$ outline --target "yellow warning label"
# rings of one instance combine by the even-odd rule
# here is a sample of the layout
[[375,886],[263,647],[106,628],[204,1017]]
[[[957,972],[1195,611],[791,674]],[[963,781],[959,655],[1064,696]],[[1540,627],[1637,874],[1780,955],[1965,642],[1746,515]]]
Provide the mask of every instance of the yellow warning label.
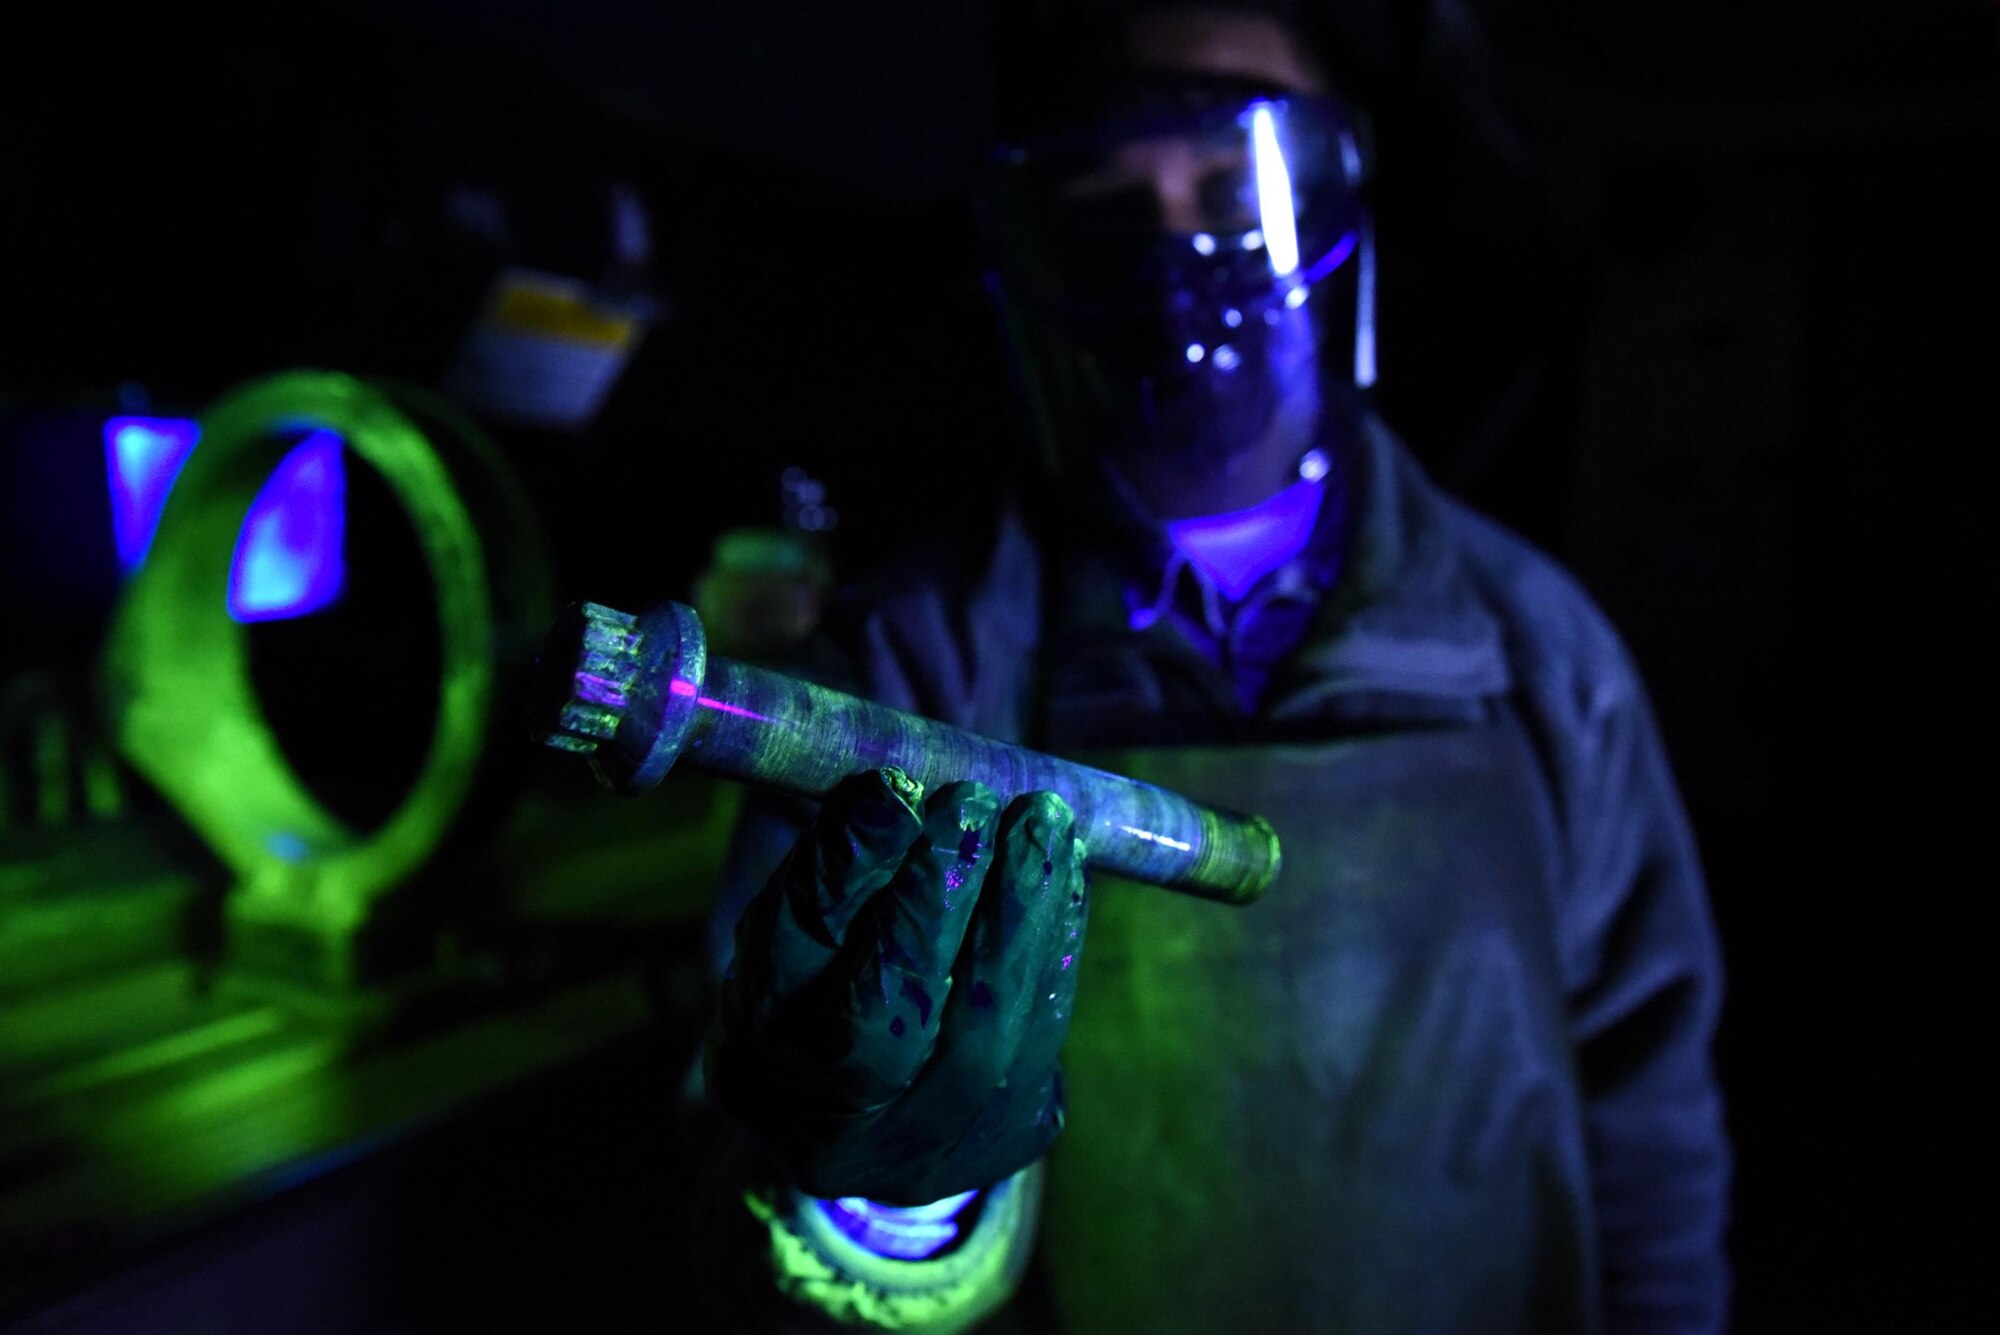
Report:
[[583,286],[517,271],[504,275],[493,294],[486,323],[503,331],[556,339],[605,349],[625,350],[634,343],[640,330],[640,319],[594,302]]

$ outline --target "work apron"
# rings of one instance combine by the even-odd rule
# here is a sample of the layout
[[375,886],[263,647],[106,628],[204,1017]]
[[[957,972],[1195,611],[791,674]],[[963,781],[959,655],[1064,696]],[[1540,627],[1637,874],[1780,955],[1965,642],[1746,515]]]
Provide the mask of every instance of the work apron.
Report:
[[1488,724],[1378,735],[1323,744],[1152,749],[1086,755],[1091,763],[1270,819],[1283,839],[1284,870],[1261,903],[1237,909],[1104,878],[1095,885],[1073,1028],[1064,1056],[1070,1120],[1049,1161],[1039,1282],[1064,1331],[1573,1332],[1597,1328],[1595,1260],[1578,1096],[1555,955],[1547,805],[1520,725],[1507,718]]

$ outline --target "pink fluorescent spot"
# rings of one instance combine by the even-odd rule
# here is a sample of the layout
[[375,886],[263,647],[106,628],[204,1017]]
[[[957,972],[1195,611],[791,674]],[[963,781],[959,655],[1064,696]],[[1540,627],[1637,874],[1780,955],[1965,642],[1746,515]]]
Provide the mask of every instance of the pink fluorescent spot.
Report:
[[774,722],[770,718],[749,709],[709,697],[703,696],[696,699],[699,705],[725,713],[762,722]]
[[626,696],[616,683],[595,674],[577,674],[576,681],[580,697],[587,702],[616,707],[626,705]]
[[1074,955],[1066,955],[1062,957],[1060,968],[1066,970],[1072,965]]
[[697,695],[698,689],[694,683],[677,678],[670,681],[669,690],[674,696],[681,697],[695,696],[697,705],[721,712],[762,722],[773,722],[774,720],[755,711],[710,697]]

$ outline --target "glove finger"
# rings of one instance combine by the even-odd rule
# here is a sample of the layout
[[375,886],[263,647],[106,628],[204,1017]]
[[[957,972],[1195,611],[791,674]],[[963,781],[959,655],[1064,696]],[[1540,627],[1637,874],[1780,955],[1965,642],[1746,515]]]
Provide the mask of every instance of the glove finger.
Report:
[[[1063,934],[1082,875],[1076,863],[1073,813],[1060,796],[1045,792],[1026,795],[1010,806],[1001,823],[998,851],[959,957],[956,982],[947,1003],[934,1054],[910,1096],[918,1107],[937,1106],[941,1116],[957,1115],[967,1125],[1016,1067],[1024,1037],[1037,1019],[1049,1016],[1048,992],[1064,997],[1063,987],[1044,984],[1052,960],[1058,976],[1074,978],[1074,955]],[[1072,955],[1072,968],[1060,969],[1062,954]]]
[[866,930],[857,925],[843,954],[849,986],[845,1016],[850,1030],[842,1089],[854,1108],[878,1107],[902,1093],[931,1054],[952,982],[952,971],[995,854],[1000,810],[998,795],[981,783],[963,782],[942,787],[927,804],[924,827],[886,889],[869,903]]
[[1020,1078],[1037,1078],[1056,1065],[1067,1036],[1074,1005],[1088,922],[1089,894],[1085,870],[1086,848],[1082,840],[1072,838],[1063,858],[1051,857],[1052,871],[1048,895],[1061,905],[1057,927],[1041,959],[1041,968],[1031,996],[1032,1006],[1008,1076],[1010,1087]]
[[885,768],[854,776],[837,787],[739,921],[732,986],[755,996],[758,1010],[769,1008],[796,995],[824,971],[849,939],[865,905],[890,882],[922,830],[921,785],[899,769]]

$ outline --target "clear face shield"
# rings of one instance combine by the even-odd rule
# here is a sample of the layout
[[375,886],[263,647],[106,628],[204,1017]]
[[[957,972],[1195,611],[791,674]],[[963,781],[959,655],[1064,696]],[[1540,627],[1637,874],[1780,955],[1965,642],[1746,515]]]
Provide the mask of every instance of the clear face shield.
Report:
[[1148,100],[1085,129],[1011,147],[1000,155],[987,205],[1000,253],[996,284],[1059,475],[1068,483],[1104,486],[1141,517],[1159,522],[1250,507],[1326,465],[1355,412],[1356,391],[1373,382],[1372,247],[1363,200],[1364,160],[1360,127],[1343,104],[1321,96],[1201,94]]

